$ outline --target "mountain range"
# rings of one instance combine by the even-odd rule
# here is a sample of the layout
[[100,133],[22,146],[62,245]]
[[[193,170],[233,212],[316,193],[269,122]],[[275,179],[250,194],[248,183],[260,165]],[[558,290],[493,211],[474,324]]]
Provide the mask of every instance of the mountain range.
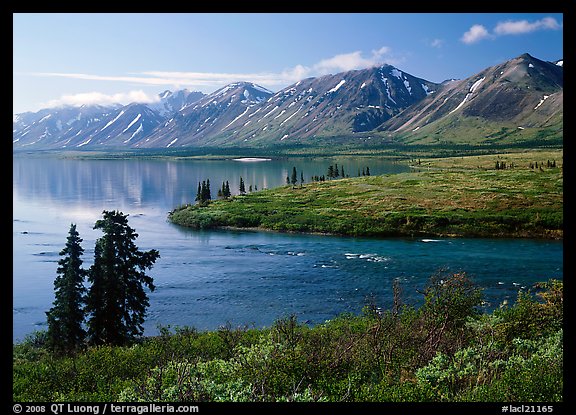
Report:
[[134,103],[127,105],[67,107],[44,109],[37,112],[17,114],[13,116],[13,150],[40,150],[144,148],[231,147],[267,147],[289,145],[349,145],[401,143],[419,145],[458,144],[489,145],[493,144],[520,145],[524,143],[561,144],[563,135],[563,61],[549,62],[524,54],[510,60],[490,67],[465,79],[435,83],[416,77],[390,65],[386,65],[302,80],[275,93],[251,82],[236,82],[207,95],[200,92],[184,90],[162,92],[152,104]]

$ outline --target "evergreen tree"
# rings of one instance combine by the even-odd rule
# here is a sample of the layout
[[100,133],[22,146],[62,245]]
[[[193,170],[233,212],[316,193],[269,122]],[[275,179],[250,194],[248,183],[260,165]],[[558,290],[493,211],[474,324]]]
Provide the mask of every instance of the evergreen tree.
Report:
[[195,201],[196,200],[200,206],[205,206],[209,203],[212,198],[211,195],[210,184],[209,180],[206,180],[199,184],[197,194]]
[[227,198],[231,196],[231,192],[230,190],[229,183],[230,182],[226,181],[225,191],[223,196]]
[[339,169],[338,170],[338,166],[339,165],[335,164],[334,171],[334,177],[336,177],[336,178],[340,176]]
[[344,178],[346,177],[345,174],[343,166],[342,166],[340,170],[340,173],[343,179]]
[[240,181],[239,190],[240,194],[243,195],[246,193],[245,185],[242,177],[240,177]]
[[205,204],[203,203],[207,200],[206,198],[207,194],[206,189],[207,189],[206,185],[206,181],[202,181],[201,190],[201,196],[200,200],[201,204]]
[[334,168],[331,164],[328,168],[327,175],[328,178],[333,178],[334,176]]
[[293,187],[294,187],[297,182],[297,171],[295,167],[293,167],[291,178],[291,183]]
[[91,284],[87,297],[86,310],[89,314],[88,325],[88,333],[91,344],[124,345],[143,333],[143,324],[149,302],[144,286],[148,287],[152,292],[155,288],[152,277],[146,275],[145,270],[151,268],[159,256],[159,252],[154,249],[144,252],[140,251],[133,241],[139,236],[128,224],[127,216],[118,211],[103,211],[103,218],[95,222],[94,229],[101,229],[105,234],[96,241],[94,262],[88,273],[88,279]]
[[83,284],[86,273],[81,267],[83,262],[81,258],[84,251],[80,244],[83,240],[79,236],[75,224],[71,224],[65,247],[59,254],[63,257],[58,261],[57,276],[54,282],[55,300],[51,309],[46,313],[48,326],[47,337],[49,346],[52,350],[65,353],[76,351],[82,346],[86,334],[83,327],[84,317],[83,308],[86,290]]
[[226,198],[226,188],[224,180],[223,182],[221,188],[219,191],[219,195],[223,198]]
[[300,180],[301,187],[303,185],[304,181],[303,171],[301,171]]
[[370,171],[369,167],[366,167],[366,176],[370,176]]
[[202,183],[198,182],[197,194],[196,195],[195,201],[200,202],[202,201],[202,189],[201,184]]
[[207,180],[202,182],[201,190],[202,200],[201,198],[202,203],[206,204],[213,198],[211,197],[210,182],[208,178]]

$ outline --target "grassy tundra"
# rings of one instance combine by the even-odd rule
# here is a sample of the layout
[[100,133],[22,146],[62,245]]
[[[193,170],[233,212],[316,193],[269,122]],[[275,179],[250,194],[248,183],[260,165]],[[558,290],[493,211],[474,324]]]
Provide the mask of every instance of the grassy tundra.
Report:
[[207,206],[184,205],[169,213],[169,219],[176,224],[201,229],[224,227],[255,228],[283,231],[306,232],[359,236],[443,236],[563,238],[563,185],[562,150],[543,152],[533,152],[418,160],[411,160],[414,172],[397,174],[340,179],[272,189],[212,202]]

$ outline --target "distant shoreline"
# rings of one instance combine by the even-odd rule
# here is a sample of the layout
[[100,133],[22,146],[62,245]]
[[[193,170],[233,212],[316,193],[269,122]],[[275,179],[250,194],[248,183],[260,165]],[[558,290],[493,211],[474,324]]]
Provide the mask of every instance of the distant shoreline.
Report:
[[251,157],[244,157],[242,158],[236,158],[232,159],[233,161],[244,162],[257,162],[270,161],[273,159],[269,158],[265,158]]

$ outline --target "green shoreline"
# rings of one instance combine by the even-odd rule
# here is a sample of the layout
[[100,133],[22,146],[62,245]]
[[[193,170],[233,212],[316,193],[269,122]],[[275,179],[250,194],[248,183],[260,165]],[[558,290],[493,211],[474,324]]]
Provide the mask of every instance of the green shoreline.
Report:
[[[562,151],[543,152],[420,160],[413,167],[426,170],[389,175],[351,178],[276,188],[210,202],[208,206],[186,205],[175,208],[168,216],[172,223],[196,229],[237,228],[353,236],[390,237],[394,236],[475,237],[499,237],[563,239],[563,190]],[[495,169],[495,160],[505,161],[514,168]],[[546,164],[552,158],[559,163],[553,168]],[[539,163],[540,168],[531,168],[529,159]]]

